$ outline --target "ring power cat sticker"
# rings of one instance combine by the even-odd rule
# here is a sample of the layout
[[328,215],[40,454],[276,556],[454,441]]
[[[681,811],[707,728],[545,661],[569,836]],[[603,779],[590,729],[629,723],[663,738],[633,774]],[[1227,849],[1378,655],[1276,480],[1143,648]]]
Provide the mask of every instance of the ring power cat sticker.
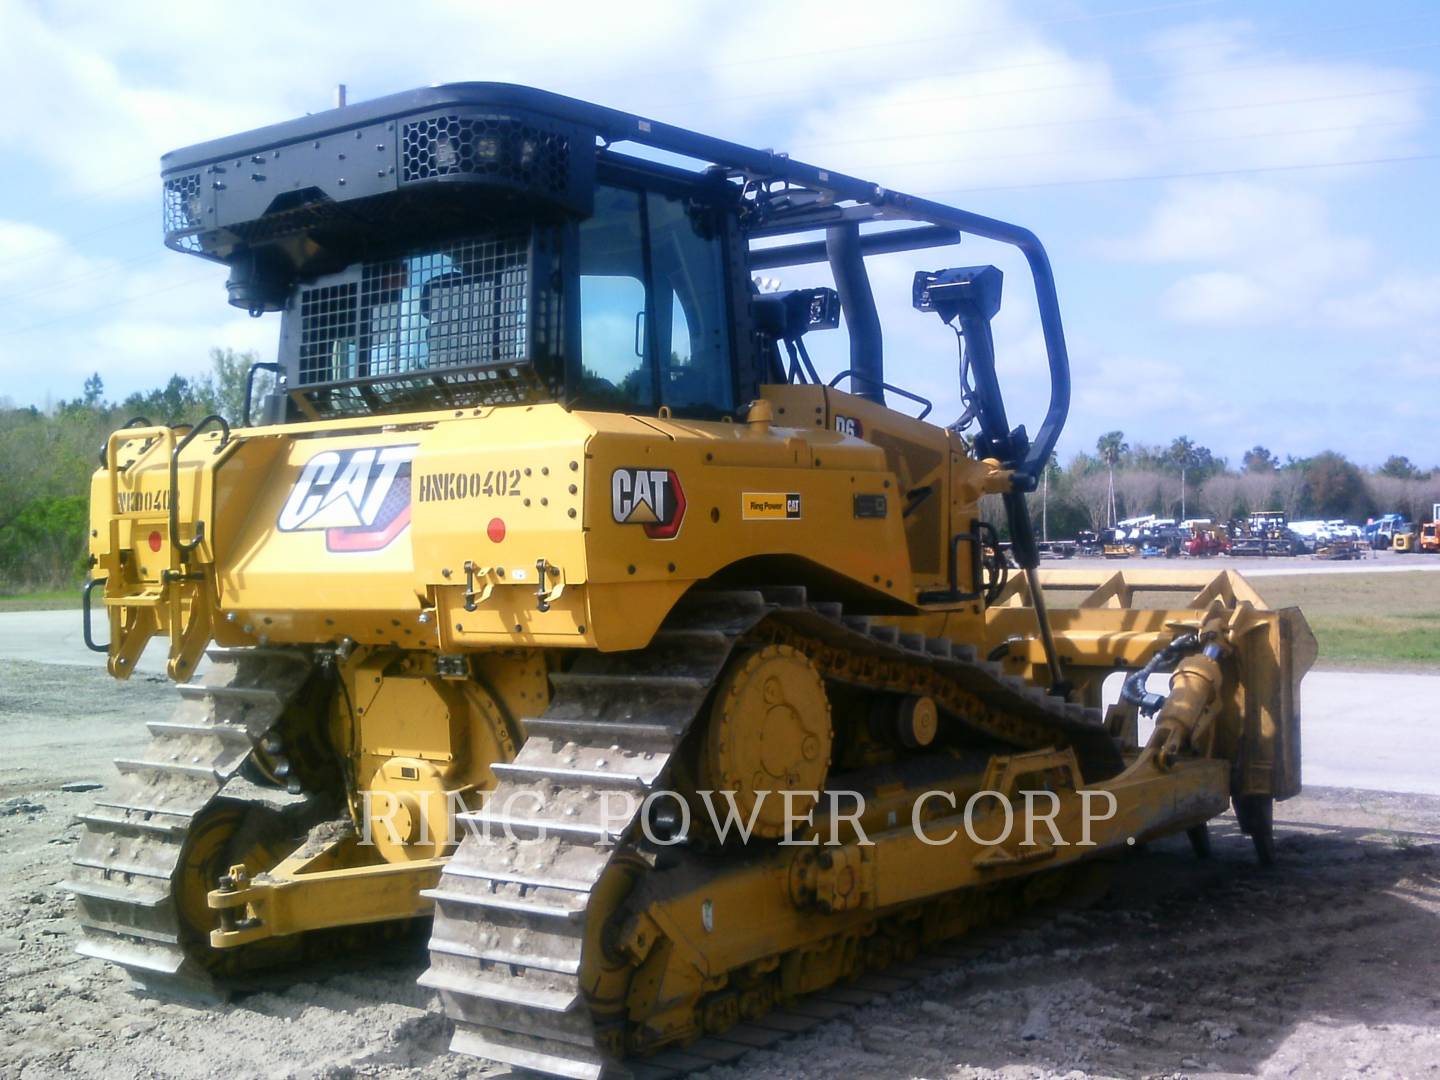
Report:
[[612,474],[612,518],[619,524],[640,524],[650,539],[670,539],[677,535],[684,516],[686,501],[678,476],[673,470],[634,468],[618,468]]
[[742,519],[747,520],[797,520],[801,518],[801,495],[797,493],[766,493],[744,492],[742,496]]
[[416,445],[405,445],[320,451],[305,463],[276,521],[281,532],[325,531],[327,551],[336,552],[371,552],[385,548],[409,525],[411,514],[411,465]]

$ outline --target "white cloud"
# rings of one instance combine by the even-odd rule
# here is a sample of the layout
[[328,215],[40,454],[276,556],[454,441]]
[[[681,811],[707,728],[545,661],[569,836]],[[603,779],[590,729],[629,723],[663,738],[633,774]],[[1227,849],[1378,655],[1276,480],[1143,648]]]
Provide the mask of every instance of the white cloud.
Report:
[[[1403,152],[1425,119],[1416,87],[1426,81],[1411,71],[1346,58],[1365,49],[1346,47],[1345,37],[1321,39],[1321,59],[1300,58],[1264,46],[1254,27],[1241,22],[1194,24],[1155,38],[1154,46],[1164,51],[1167,74],[1156,100],[1157,114],[1165,120],[1155,133],[1158,144],[1173,140],[1174,163],[1190,169],[1261,168],[1308,162],[1363,159]],[[1408,56],[1403,48],[1388,50],[1402,64]],[[1327,44],[1334,59],[1324,59]]]
[[[1157,93],[1151,142],[1157,169],[1195,172],[1281,168],[1298,164],[1364,160],[1407,153],[1424,120],[1415,73],[1342,58],[1306,60],[1261,47],[1254,29],[1243,22],[1192,25],[1156,38],[1152,45],[1168,58],[1168,74]],[[1374,245],[1363,236],[1335,225],[1336,190],[1365,174],[1358,168],[1171,181],[1136,233],[1097,245],[1112,260],[1175,265],[1181,273],[1162,293],[1160,312],[1177,322],[1221,328],[1266,325],[1297,328],[1347,318],[1356,276],[1377,263]],[[1414,304],[1392,292],[1380,306],[1398,323],[1399,309]]]
[[207,368],[208,349],[215,344],[250,349],[268,340],[261,351],[273,354],[275,325],[250,327],[244,317],[226,316],[223,287],[225,268],[180,256],[162,248],[130,259],[81,254],[67,239],[44,228],[0,221],[0,378],[7,397],[42,400],[49,394],[77,394],[82,380],[97,369],[111,386],[151,385],[174,373],[195,374]]
[[1184,272],[1161,293],[1161,312],[1177,322],[1218,328],[1263,325],[1300,329],[1323,326],[1357,330],[1386,330],[1434,340],[1440,335],[1440,275],[1390,273],[1372,287],[1355,290],[1383,263],[1371,240],[1336,226],[1328,193],[1270,179],[1187,180],[1170,184],[1138,233],[1100,246],[1112,259],[1176,265]]
[[65,237],[51,230],[23,222],[0,220],[0,318],[9,324],[20,320],[27,324],[56,313],[83,311],[93,302],[91,294],[96,285],[116,274],[120,260],[83,254]]
[[1271,291],[1265,283],[1248,274],[1219,271],[1212,271],[1187,276],[1168,288],[1163,296],[1163,307],[1170,316],[1182,322],[1230,325],[1263,321],[1276,317],[1277,313],[1271,301]]
[[[995,43],[979,62],[929,61],[924,57],[896,57],[884,72],[889,78],[870,86],[868,77],[856,87],[852,72],[834,71],[833,78],[845,91],[836,100],[807,108],[797,118],[793,140],[798,156],[878,180],[891,187],[923,194],[1047,180],[1058,173],[1086,179],[1142,167],[1147,159],[1137,133],[1145,111],[1123,97],[1103,63],[1079,60],[1018,26],[1012,36]],[[1103,116],[1119,117],[1117,122],[1097,127],[1084,121]],[[916,71],[943,72],[921,78]]]
[[526,81],[564,91],[609,79],[623,91],[625,74],[674,65],[697,17],[689,5],[653,3],[618,11],[614,5],[571,2],[544,7],[439,2],[400,9],[386,2],[350,3],[343,8],[276,2],[237,4],[176,4],[163,0],[107,5],[61,0],[38,11],[22,0],[0,0],[0,92],[7,104],[0,116],[0,146],[53,169],[59,189],[132,198],[135,186],[110,191],[116,181],[158,174],[159,157],[169,150],[331,107],[335,84],[349,83],[352,102],[435,82],[481,78]]
[[[355,0],[342,8],[261,0],[241,5],[197,4],[0,0],[0,152],[66,199],[81,191],[158,214],[158,191],[120,182],[156,174],[161,152],[327,107],[335,82],[348,82],[352,101],[430,82],[480,77],[525,82],[665,119],[921,193],[979,191],[946,199],[984,211],[1016,203],[1058,222],[1057,266],[1111,320],[1108,325],[1061,296],[1071,320],[1076,392],[1072,426],[1125,427],[1137,411],[1172,429],[1268,422],[1247,403],[1226,419],[1184,361],[1129,339],[1139,327],[1165,334],[1165,319],[1215,332],[1323,328],[1336,336],[1385,333],[1389,367],[1405,378],[1435,377],[1438,281],[1385,254],[1336,211],[1363,171],[1337,170],[1128,186],[1060,187],[1012,196],[1002,189],[1070,180],[1256,168],[1414,153],[1426,113],[1405,53],[1324,57],[1364,49],[1337,36],[1284,35],[1295,47],[1271,49],[1257,27],[1241,22],[1194,24],[1149,40],[1142,51],[1067,47],[1029,6],[973,0],[919,0],[887,8],[883,22],[862,27],[829,4],[798,0],[743,19],[721,0],[693,3],[498,5],[445,0],[398,9],[377,0]],[[150,232],[132,248],[66,242],[57,230],[0,222],[0,381],[5,389],[63,372],[70,385],[96,366],[139,386],[204,367],[210,345],[273,351],[277,319],[249,320],[224,305],[223,269],[163,251]],[[908,308],[913,269],[994,262],[1006,271],[1006,298],[995,332],[1013,421],[1036,428],[1048,384],[1025,264],[1000,246],[967,241],[963,248],[871,260],[892,379],[934,398],[941,421],[957,413],[954,335]],[[1232,341],[1209,375],[1221,378],[1256,358],[1255,345]],[[1108,257],[1113,288],[1079,278],[1077,251]],[[842,333],[811,343],[834,371],[847,364]],[[785,271],[786,286],[827,283],[824,266]],[[1355,270],[1363,267],[1377,283],[1354,297]],[[1131,295],[1147,274],[1155,303]],[[1323,441],[1340,423],[1329,417],[1313,436]]]
[[1433,346],[1429,353],[1436,358],[1431,364],[1440,363],[1440,274],[1430,273],[1391,274],[1380,280],[1373,288],[1362,289],[1346,304],[1335,313],[1336,320],[1342,326],[1360,329],[1383,329],[1397,327],[1413,327]]
[[1313,234],[1329,241],[1328,211],[1324,200],[1317,195],[1298,192],[1286,185],[1251,180],[1191,181],[1171,183],[1139,234],[1109,245],[1112,255],[1140,260],[1203,263],[1249,258],[1258,250],[1282,248]]

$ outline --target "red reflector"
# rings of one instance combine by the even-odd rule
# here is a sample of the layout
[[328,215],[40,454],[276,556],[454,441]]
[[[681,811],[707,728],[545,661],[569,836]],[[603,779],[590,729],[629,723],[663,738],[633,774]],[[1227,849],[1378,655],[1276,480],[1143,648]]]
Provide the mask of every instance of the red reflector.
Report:
[[148,537],[148,545],[153,552],[159,552],[162,545],[162,538],[161,533],[157,530],[150,533]]
[[489,539],[493,542],[498,543],[504,540],[506,533],[506,526],[503,520],[498,517],[491,519],[487,527],[487,534]]

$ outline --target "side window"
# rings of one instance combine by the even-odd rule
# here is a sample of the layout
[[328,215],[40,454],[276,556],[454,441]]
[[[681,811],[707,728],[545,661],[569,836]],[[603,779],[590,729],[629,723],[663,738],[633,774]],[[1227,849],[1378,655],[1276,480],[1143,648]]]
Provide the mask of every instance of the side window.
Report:
[[638,191],[603,187],[596,190],[594,215],[580,224],[580,282],[582,383],[579,395],[594,407],[654,406],[654,382],[645,326],[647,315],[641,200]]
[[729,323],[721,242],[687,208],[684,201],[651,191],[647,196],[651,268],[655,284],[657,349],[663,403],[679,409],[705,407],[727,412],[733,408],[733,380],[729,352]]
[[671,339],[670,348],[672,368],[688,368],[694,364],[694,352],[690,336],[688,319],[678,293],[671,293]]
[[601,186],[596,190],[594,214],[579,225],[580,257],[581,384],[576,398],[590,408],[653,408],[662,403],[678,410],[730,412],[734,406],[734,382],[729,353],[729,325],[722,246],[703,215],[692,214],[684,200],[655,192]]

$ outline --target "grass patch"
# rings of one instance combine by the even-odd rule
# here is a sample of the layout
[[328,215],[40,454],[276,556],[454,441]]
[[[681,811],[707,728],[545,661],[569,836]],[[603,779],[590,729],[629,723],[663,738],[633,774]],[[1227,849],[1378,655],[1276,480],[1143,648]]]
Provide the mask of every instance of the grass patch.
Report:
[[1413,669],[1440,670],[1440,574],[1422,572],[1373,574],[1321,574],[1257,578],[1251,583],[1271,607],[1301,607],[1320,645],[1319,664],[1342,666],[1384,666]]
[[76,609],[80,608],[80,593],[78,589],[63,589],[59,590],[0,595],[0,612],[15,611],[55,610]]

